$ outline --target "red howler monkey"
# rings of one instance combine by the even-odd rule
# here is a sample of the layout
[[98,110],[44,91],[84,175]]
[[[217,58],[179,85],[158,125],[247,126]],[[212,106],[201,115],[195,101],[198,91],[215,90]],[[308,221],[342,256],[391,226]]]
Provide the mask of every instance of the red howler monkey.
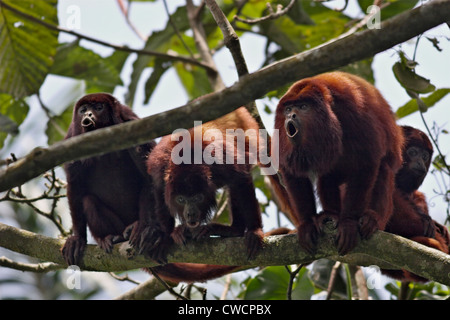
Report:
[[[248,163],[249,150],[254,141],[246,138],[243,150],[233,141],[228,140],[226,130],[236,128],[244,130],[251,129],[259,130],[258,125],[245,108],[241,107],[234,112],[218,119],[186,131],[181,135],[176,133],[164,137],[153,150],[147,162],[148,171],[152,178],[154,185],[155,217],[157,223],[141,228],[140,236],[130,238],[130,243],[141,252],[145,253],[155,260],[165,263],[168,248],[173,242],[184,243],[187,238],[197,239],[211,235],[217,235],[225,237],[234,236],[244,236],[250,258],[254,256],[262,245],[262,219],[250,171],[252,165]],[[216,207],[216,191],[223,187],[228,188],[232,222],[230,226],[209,222],[210,216]],[[205,153],[215,158],[219,163],[205,159]],[[210,129],[216,130],[212,136],[206,136]],[[193,159],[200,150],[200,160]],[[180,225],[175,227],[175,219],[179,219]],[[181,159],[188,163],[181,163],[173,158]],[[182,144],[187,145],[186,149],[180,148]],[[218,139],[221,135],[224,139]]]
[[[70,265],[79,265],[83,256],[87,240],[87,225],[98,245],[106,251],[110,252],[114,243],[120,242],[125,240],[122,234],[125,228],[138,219],[139,210],[147,210],[151,207],[147,197],[141,197],[143,191],[150,187],[145,172],[145,158],[154,146],[154,141],[144,145],[126,150],[118,151],[87,159],[75,161],[65,164],[64,168],[67,176],[67,193],[73,227],[73,235],[67,239],[62,250],[65,261]],[[75,104],[72,121],[65,139],[98,129],[133,120],[138,118],[129,107],[122,105],[111,95],[104,93],[97,93],[84,96]],[[149,215],[141,211],[141,215]]]
[[[332,72],[301,80],[294,84],[281,99],[277,107],[275,118],[275,129],[279,129],[279,165],[283,180],[287,190],[297,225],[299,241],[302,247],[309,252],[314,252],[320,230],[320,221],[323,216],[338,216],[337,237],[337,249],[340,254],[345,254],[356,246],[359,236],[365,239],[369,237],[377,230],[383,230],[392,212],[392,197],[394,189],[394,175],[401,166],[402,160],[401,154],[402,134],[396,123],[390,107],[377,89],[362,78],[342,72]],[[323,210],[322,215],[317,217],[313,183],[317,179],[318,192]],[[346,192],[341,202],[339,186],[345,184]]]
[[[405,140],[403,151],[403,165],[396,175],[395,180],[396,188],[394,194],[394,212],[387,225],[385,231],[399,235],[444,252],[449,254],[450,237],[447,228],[433,220],[429,215],[428,208],[424,194],[417,190],[422,183],[428,171],[430,165],[433,152],[433,147],[426,134],[419,130],[408,126],[402,126],[403,133]],[[406,270],[382,270],[383,273],[393,278],[403,281],[425,282],[429,280],[412,273]]]

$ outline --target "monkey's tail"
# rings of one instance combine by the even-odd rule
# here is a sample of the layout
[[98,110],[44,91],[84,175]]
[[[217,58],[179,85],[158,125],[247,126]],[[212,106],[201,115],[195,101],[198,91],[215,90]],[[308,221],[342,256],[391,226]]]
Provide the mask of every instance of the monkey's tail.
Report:
[[270,182],[270,186],[273,192],[274,200],[282,212],[284,212],[289,220],[297,227],[299,223],[298,219],[294,213],[293,215],[293,210],[289,200],[289,197],[286,189],[282,183],[279,174],[272,175],[267,175]]
[[[150,268],[144,268],[144,270],[150,273],[155,273],[164,280],[177,283],[182,282],[190,283],[199,282],[204,282],[208,280],[214,279],[239,270],[242,267],[238,266],[212,265],[208,264],[183,263],[172,263],[164,265]],[[265,233],[264,236],[279,235],[289,234],[296,231],[285,227],[281,227],[272,230]]]
[[153,274],[155,273],[164,280],[177,283],[182,282],[192,283],[197,282],[204,282],[212,279],[217,278],[237,270],[239,266],[211,265],[206,264],[184,263],[171,263],[166,265],[143,269]]

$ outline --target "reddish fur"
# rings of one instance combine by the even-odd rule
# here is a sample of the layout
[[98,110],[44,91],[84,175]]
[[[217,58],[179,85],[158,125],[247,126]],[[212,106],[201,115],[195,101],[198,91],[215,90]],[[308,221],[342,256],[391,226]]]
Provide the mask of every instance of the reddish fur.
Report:
[[[392,212],[392,196],[394,188],[394,176],[402,162],[401,155],[402,135],[395,121],[390,107],[376,88],[361,78],[341,72],[332,72],[296,82],[281,99],[276,111],[275,128],[279,130],[280,170],[289,194],[289,199],[297,226],[300,243],[308,252],[314,250],[320,228],[316,213],[315,199],[310,177],[318,177],[318,192],[325,214],[339,215],[337,248],[341,254],[348,252],[357,244],[359,232],[363,238],[367,238],[377,230],[383,230]],[[294,139],[290,139],[285,128],[286,112],[288,106],[292,106],[301,122],[299,133]],[[346,195],[341,202],[339,187],[345,183]],[[307,112],[297,107],[307,104]]]
[[[410,190],[420,186],[424,178],[426,173],[422,176],[415,175],[410,168],[411,161],[406,151],[410,146],[416,146],[430,153],[429,161],[425,163],[427,171],[429,167],[433,150],[432,144],[426,135],[420,130],[407,126],[402,127],[405,139],[403,151],[404,162],[402,167],[396,175],[396,188],[394,194],[394,212],[387,225],[386,231],[392,233],[405,237],[425,245],[439,250],[445,253],[449,253],[450,237],[447,228],[433,220],[429,215],[426,199],[424,194],[417,190]],[[412,273],[406,270],[382,270],[383,273],[393,278],[403,281],[425,282],[429,280]]]
[[[140,248],[156,260],[164,261],[169,247],[173,241],[184,242],[186,229],[192,233],[192,237],[197,238],[214,234],[222,236],[245,236],[249,255],[252,256],[260,248],[263,235],[261,215],[250,172],[251,164],[205,164],[176,164],[172,162],[171,152],[180,141],[171,141],[171,136],[165,136],[153,150],[147,163],[148,171],[154,181],[155,215],[157,225],[150,227],[151,235]],[[192,230],[187,227],[182,219],[182,225],[175,228],[175,216],[181,216],[175,204],[175,196],[181,194],[189,196],[198,194],[202,194],[205,199],[201,205],[201,221],[206,222],[204,226],[199,226]],[[258,129],[258,125],[245,108],[240,108],[234,112],[216,120],[203,124],[201,132],[198,128],[189,129],[192,142],[194,138],[194,131],[201,134],[210,129],[217,129],[224,133],[226,129],[241,128],[245,130],[249,128]],[[215,207],[215,194],[218,189],[223,187],[228,187],[232,217],[232,222],[231,226],[209,223],[209,214]],[[202,152],[213,142],[202,139]],[[231,150],[223,140],[224,159]],[[194,143],[191,143],[192,149],[190,153],[194,156]],[[247,156],[235,153],[233,157]],[[139,247],[138,242],[133,242],[134,246]],[[159,245],[152,245],[157,241]]]
[[[68,264],[79,264],[82,258],[87,239],[86,227],[88,226],[92,235],[101,248],[109,252],[116,241],[124,241],[122,234],[126,227],[138,219],[139,210],[147,206],[145,198],[140,197],[142,190],[151,186],[146,184],[146,179],[143,173],[145,169],[145,156],[154,145],[154,141],[138,148],[134,148],[110,153],[100,156],[69,163],[64,166],[68,182],[67,193],[73,225],[73,235],[68,238],[62,250],[63,256]],[[133,120],[138,118],[129,107],[122,105],[111,95],[102,93],[83,96],[74,107],[73,119],[65,139],[93,130]],[[103,104],[103,111],[96,112],[95,127],[88,129],[81,126],[82,116],[79,111],[81,107],[87,105],[91,107],[99,103]]]

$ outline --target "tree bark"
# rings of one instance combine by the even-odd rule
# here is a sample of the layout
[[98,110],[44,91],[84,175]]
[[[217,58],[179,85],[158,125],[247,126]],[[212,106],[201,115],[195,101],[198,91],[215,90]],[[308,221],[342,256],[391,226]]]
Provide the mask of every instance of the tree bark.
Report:
[[[326,258],[355,265],[367,266],[376,265],[381,268],[392,269],[405,269],[431,280],[450,286],[450,255],[396,235],[380,231],[374,234],[369,240],[363,241],[350,253],[344,256],[339,256],[335,244],[336,230],[332,227],[327,227],[320,240],[315,254],[308,254],[300,246],[296,235],[272,236],[264,238],[264,246],[254,259],[248,261],[246,251],[244,238],[211,238],[200,241],[193,241],[184,246],[173,246],[168,256],[168,263],[178,262],[201,263],[220,265],[231,265],[247,267],[285,265],[309,263],[320,258]],[[0,223],[0,246],[10,250],[43,260],[59,264],[63,268],[67,267],[60,252],[64,241],[22,230]],[[135,255],[133,249],[126,243],[117,244],[111,254],[107,254],[96,245],[87,246],[81,270],[112,272],[130,270],[140,268],[157,266],[155,262],[140,255]]]

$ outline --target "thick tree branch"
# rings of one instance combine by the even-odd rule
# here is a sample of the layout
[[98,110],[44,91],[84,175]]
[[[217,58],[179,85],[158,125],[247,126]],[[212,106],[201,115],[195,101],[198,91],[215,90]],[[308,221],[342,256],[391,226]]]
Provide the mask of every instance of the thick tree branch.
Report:
[[25,157],[0,171],[0,192],[21,184],[56,166],[65,162],[109,152],[144,143],[150,139],[171,133],[174,129],[192,127],[194,120],[210,121],[230,112],[251,101],[261,97],[269,91],[302,78],[325,72],[374,55],[390,48],[447,21],[450,14],[450,0],[435,0],[408,12],[403,13],[381,24],[381,29],[366,30],[293,56],[266,67],[256,72],[243,77],[235,84],[221,91],[206,95],[179,108],[153,116],[84,134],[53,145],[47,149],[41,148],[35,149]]
[[[221,265],[236,265],[248,267],[299,264],[308,263],[321,258],[326,258],[362,266],[377,265],[383,268],[397,269],[402,268],[429,279],[445,284],[450,286],[450,256],[439,251],[393,234],[378,231],[369,241],[361,241],[352,253],[342,256],[338,255],[334,244],[336,232],[332,227],[328,227],[325,234],[320,239],[316,254],[312,255],[305,252],[300,246],[296,235],[278,236],[267,237],[262,251],[252,260],[247,260],[246,248],[243,238],[212,238],[201,241],[193,241],[184,246],[173,246],[168,256],[168,262],[179,262],[202,263]],[[19,253],[66,266],[60,252],[64,241],[43,236],[9,226],[0,223],[0,246]],[[157,264],[141,255],[134,256],[133,251],[126,243],[115,245],[112,253],[108,254],[95,245],[88,245],[83,262],[82,270],[101,271],[122,271],[145,267],[151,267]]]

